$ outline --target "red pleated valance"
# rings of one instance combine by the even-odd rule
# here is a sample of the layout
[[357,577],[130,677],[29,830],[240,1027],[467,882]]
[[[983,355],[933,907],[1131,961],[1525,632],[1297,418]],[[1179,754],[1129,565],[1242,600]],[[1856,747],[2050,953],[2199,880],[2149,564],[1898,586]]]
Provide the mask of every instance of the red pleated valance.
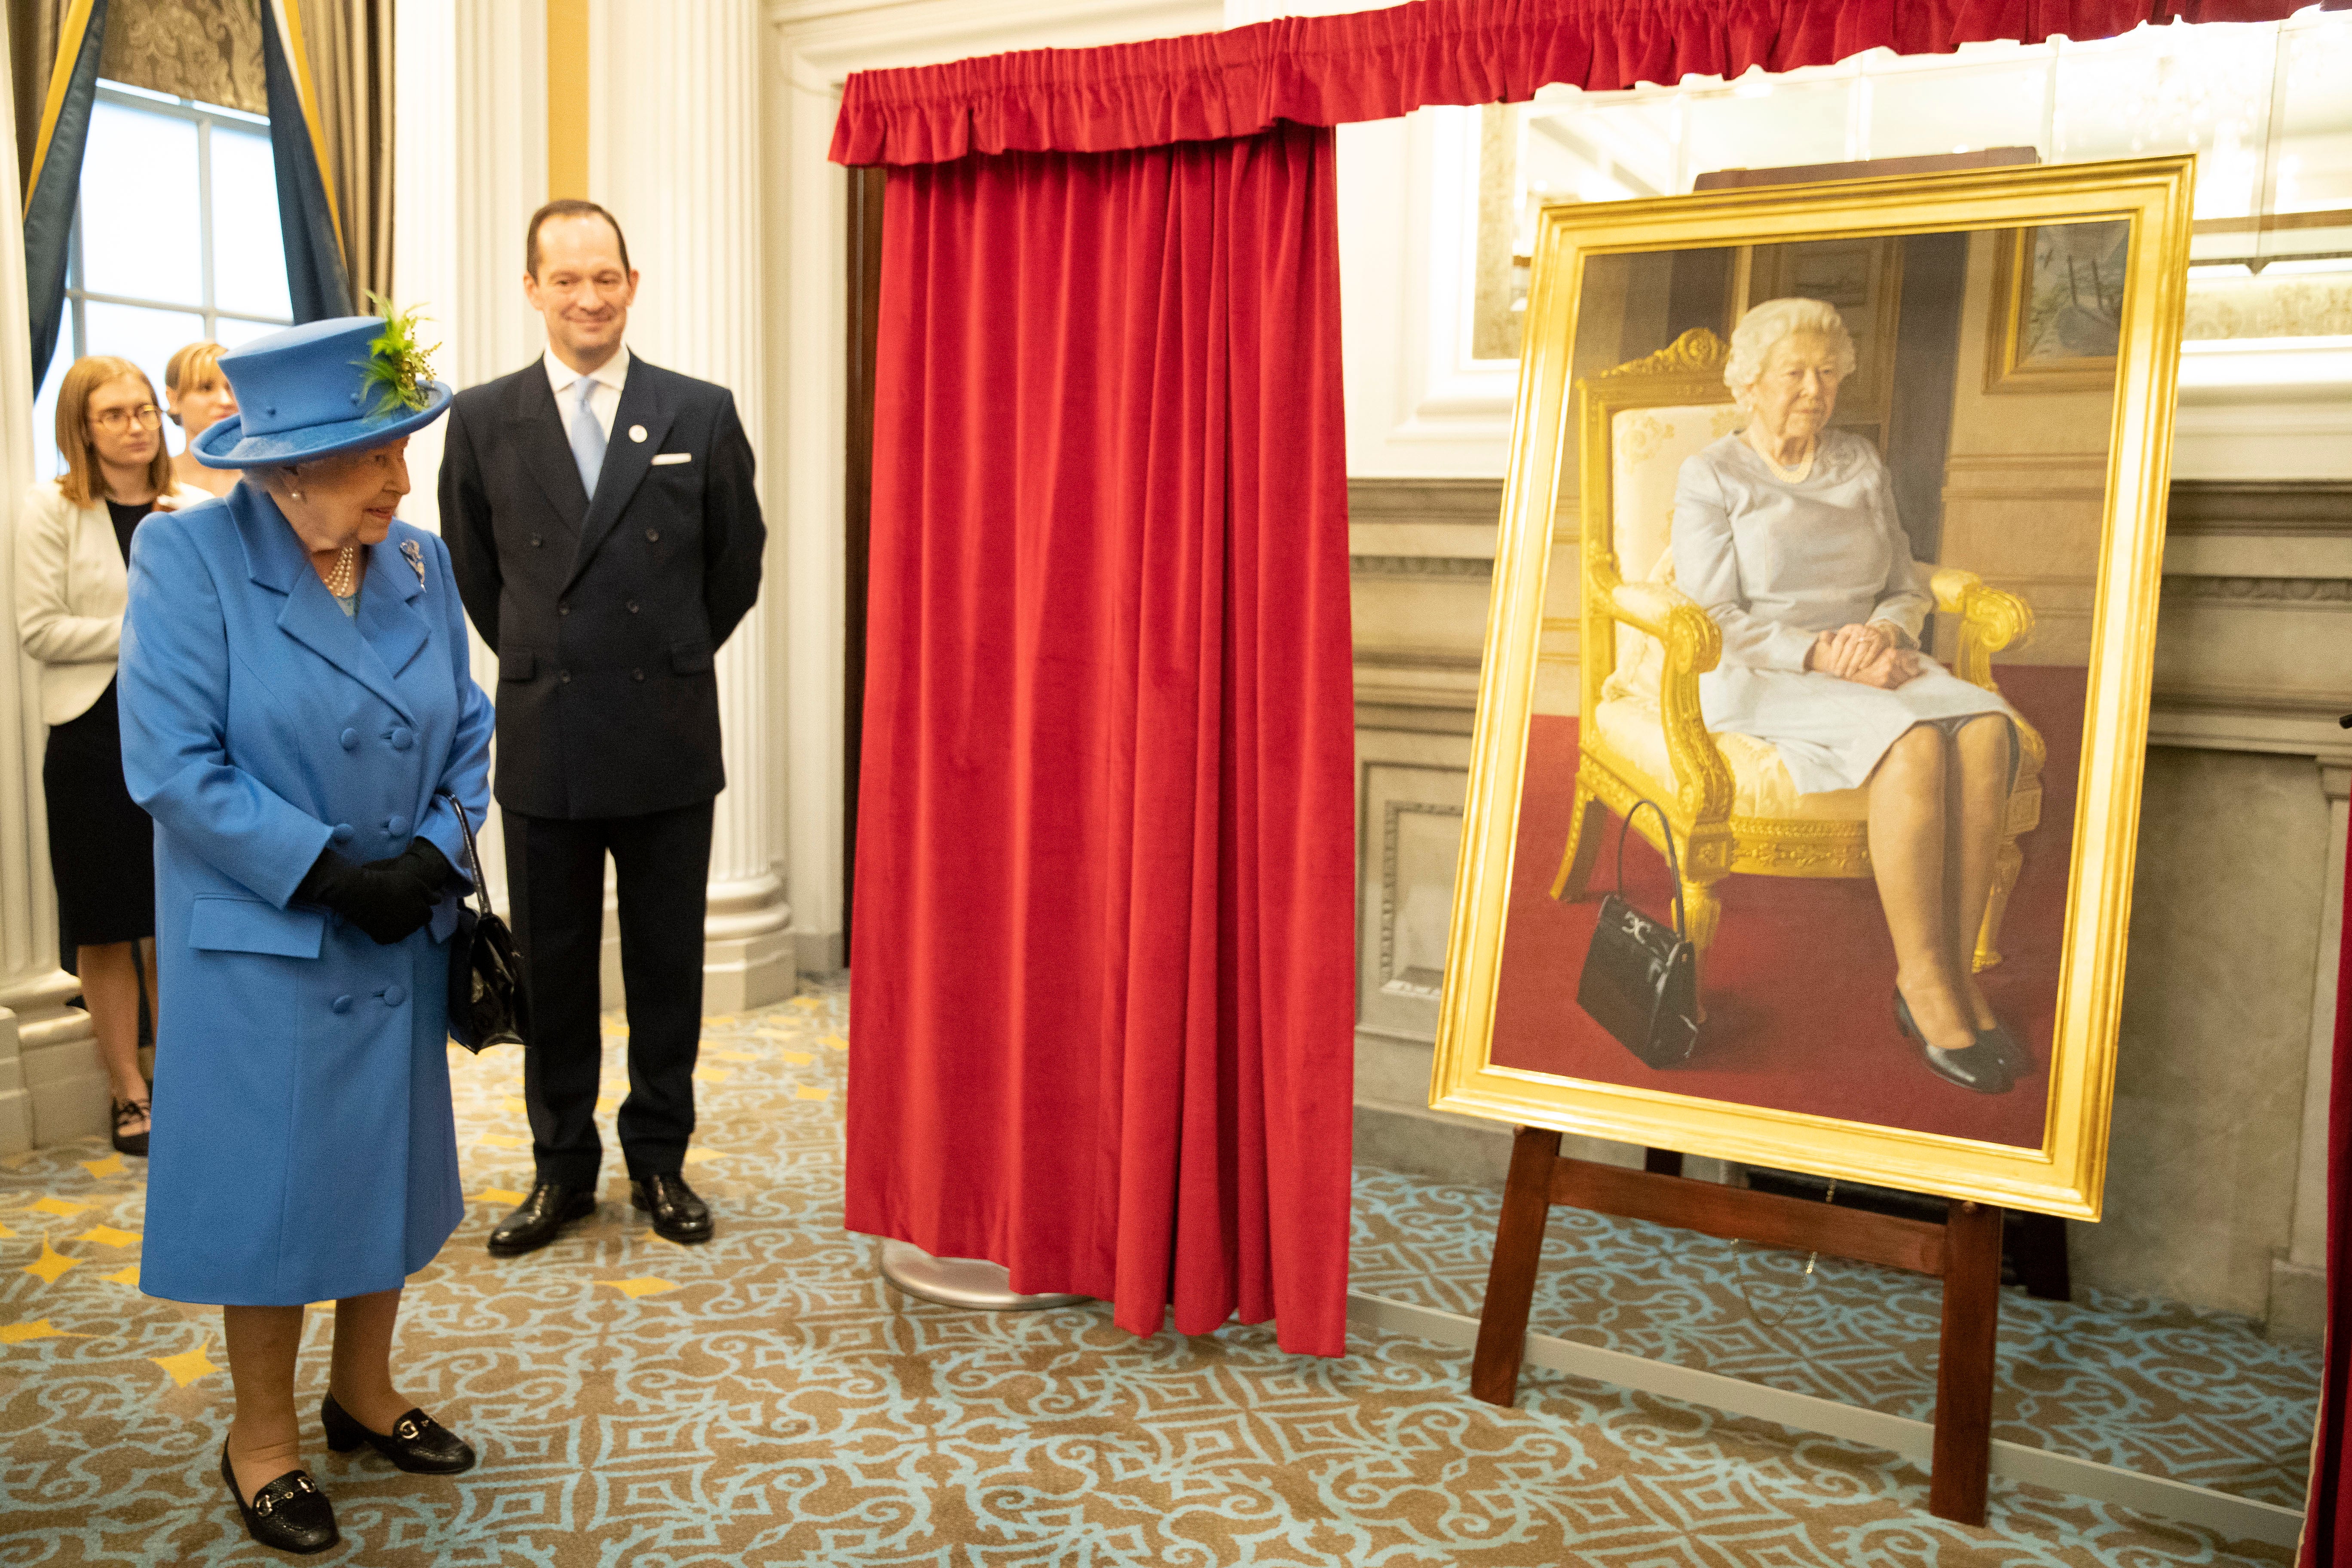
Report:
[[830,157],[842,164],[919,164],[1007,151],[1104,152],[1253,134],[1282,120],[1318,127],[1396,117],[1425,105],[1520,101],[1550,83],[1601,91],[1678,80],[1686,74],[1735,76],[1756,65],[1773,71],[1834,62],[1882,45],[1906,56],[1947,52],[1968,41],[2111,37],[2147,22],[2278,21],[2310,0],[1418,0],[1389,10],[1274,21],[1220,32],[1086,49],[1022,51],[929,67],[855,73],[847,80]]

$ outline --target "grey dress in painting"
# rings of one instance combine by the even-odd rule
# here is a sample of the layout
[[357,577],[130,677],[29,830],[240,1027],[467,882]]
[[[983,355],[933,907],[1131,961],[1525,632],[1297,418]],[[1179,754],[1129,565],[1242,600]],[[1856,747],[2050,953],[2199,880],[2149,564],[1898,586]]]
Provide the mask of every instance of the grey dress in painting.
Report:
[[1721,627],[1723,650],[1717,668],[1698,678],[1703,715],[1710,729],[1745,733],[1773,743],[1801,795],[1863,785],[1892,743],[1914,725],[1983,713],[2015,714],[2000,696],[1962,680],[1922,654],[1923,673],[1892,691],[1803,668],[1816,634],[1855,623],[1885,621],[1904,645],[1916,649],[1932,604],[1895,515],[1886,467],[1869,441],[1847,430],[1823,430],[1811,472],[1798,481],[1784,480],[1737,434],[1721,437],[1685,461],[1679,471],[1672,534],[1675,584]]

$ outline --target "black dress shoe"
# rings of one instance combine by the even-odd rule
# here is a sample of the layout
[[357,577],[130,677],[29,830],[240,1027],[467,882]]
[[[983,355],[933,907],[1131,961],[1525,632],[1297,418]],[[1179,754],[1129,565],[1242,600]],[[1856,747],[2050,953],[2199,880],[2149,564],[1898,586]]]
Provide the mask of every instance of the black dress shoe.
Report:
[[709,1241],[713,1233],[713,1220],[707,1206],[678,1173],[655,1173],[631,1182],[631,1199],[634,1208],[648,1212],[656,1236],[687,1246]]
[[2030,1053],[2005,1025],[1996,1022],[1992,1026],[1976,1030],[1977,1047],[1992,1049],[2014,1079],[2021,1079],[2033,1072],[2035,1065]]
[[413,1473],[443,1475],[458,1473],[471,1468],[478,1461],[474,1450],[460,1437],[445,1428],[419,1408],[412,1408],[396,1420],[391,1434],[382,1435],[370,1430],[343,1409],[330,1392],[321,1405],[321,1419],[330,1448],[341,1454],[367,1444],[402,1470]]
[[1930,1069],[1939,1077],[1960,1087],[1984,1095],[2005,1093],[2014,1087],[2014,1079],[2001,1055],[1985,1044],[1975,1044],[1954,1051],[1929,1045],[1916,1024],[1906,1001],[1897,989],[1893,1001],[1896,1020],[1903,1033],[1916,1043]]
[[225,1441],[221,1463],[221,1474],[238,1506],[245,1527],[254,1541],[271,1549],[299,1554],[316,1553],[335,1545],[340,1539],[331,1502],[303,1468],[289,1470],[261,1488],[248,1504],[237,1485]]
[[597,1204],[594,1190],[543,1181],[537,1183],[527,1199],[492,1231],[487,1246],[493,1256],[510,1257],[534,1251],[555,1239],[564,1225],[593,1215]]

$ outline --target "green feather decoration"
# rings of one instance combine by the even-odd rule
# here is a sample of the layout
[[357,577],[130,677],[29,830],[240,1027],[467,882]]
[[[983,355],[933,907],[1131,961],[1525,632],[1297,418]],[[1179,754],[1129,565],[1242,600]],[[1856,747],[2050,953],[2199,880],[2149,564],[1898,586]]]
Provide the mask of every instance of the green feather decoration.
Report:
[[416,412],[427,407],[435,377],[430,357],[441,345],[422,346],[419,341],[421,312],[415,306],[400,312],[387,298],[372,292],[367,299],[373,312],[383,318],[384,330],[371,344],[372,358],[365,363],[365,381],[377,394],[373,412],[376,416],[389,416],[396,408]]

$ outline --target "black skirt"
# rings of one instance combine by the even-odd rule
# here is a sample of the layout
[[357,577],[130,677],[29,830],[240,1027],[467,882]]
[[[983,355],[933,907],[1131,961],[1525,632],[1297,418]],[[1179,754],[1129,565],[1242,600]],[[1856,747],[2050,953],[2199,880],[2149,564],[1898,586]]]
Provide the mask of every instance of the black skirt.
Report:
[[62,942],[68,950],[152,937],[156,927],[152,821],[131,798],[124,784],[116,687],[111,681],[89,710],[50,730],[43,766],[51,863],[57,889]]

